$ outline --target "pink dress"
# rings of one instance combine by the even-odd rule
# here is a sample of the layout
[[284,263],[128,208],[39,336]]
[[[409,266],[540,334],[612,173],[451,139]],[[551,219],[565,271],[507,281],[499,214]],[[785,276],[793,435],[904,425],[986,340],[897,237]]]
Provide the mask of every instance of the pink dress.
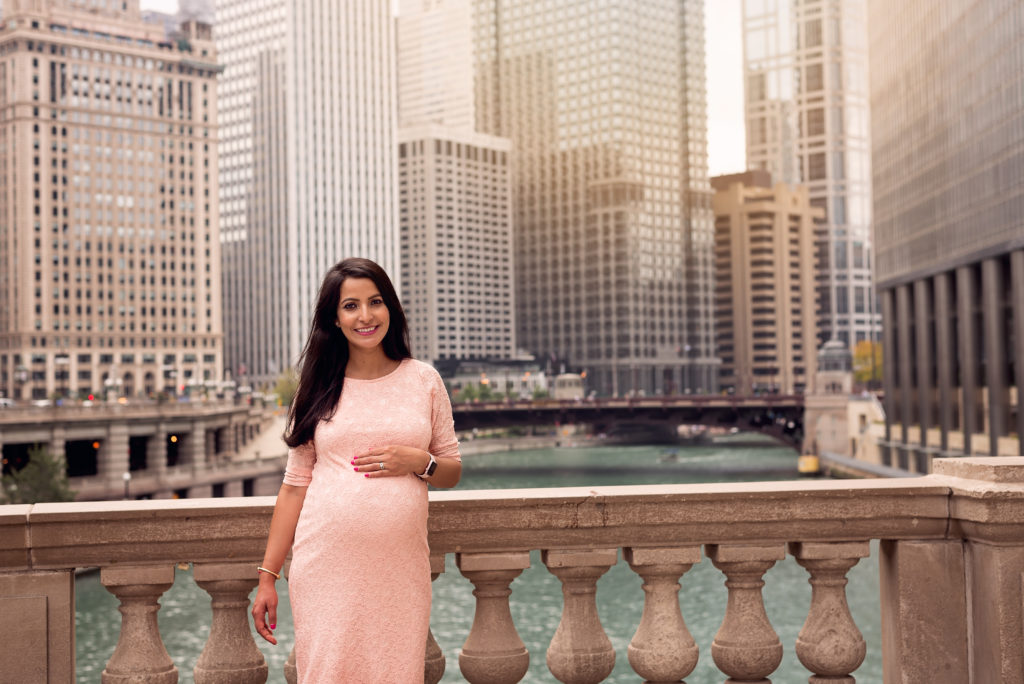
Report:
[[450,402],[440,375],[428,364],[408,358],[389,374],[373,380],[345,379],[338,408],[331,419],[319,425],[312,441],[290,451],[284,483],[308,487],[295,533],[289,578],[289,592],[295,626],[298,679],[307,684],[422,684],[424,673],[425,644],[429,627],[431,588],[426,525],[428,507],[426,483],[411,474],[404,477],[368,478],[352,469],[351,458],[373,447],[395,444],[423,448],[438,458],[459,458]]

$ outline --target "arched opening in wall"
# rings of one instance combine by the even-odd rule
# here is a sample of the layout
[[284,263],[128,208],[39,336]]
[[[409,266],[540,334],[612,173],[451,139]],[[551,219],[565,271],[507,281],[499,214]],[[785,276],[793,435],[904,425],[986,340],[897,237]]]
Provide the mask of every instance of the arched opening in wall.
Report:
[[73,440],[65,442],[65,451],[68,477],[95,476],[98,472],[98,453],[103,443],[99,440]]
[[247,478],[243,480],[243,497],[250,497],[254,495],[254,478]]
[[146,470],[147,465],[147,449],[149,438],[148,436],[131,436],[129,439],[129,467],[130,471]]
[[173,467],[179,464],[180,457],[181,437],[175,434],[169,434],[165,436],[166,446],[166,463],[167,467]]
[[146,372],[144,378],[144,394],[148,397],[153,395],[156,391],[155,378],[153,372]]
[[130,372],[126,372],[122,379],[123,396],[128,397],[133,397],[135,392],[134,379],[134,375]]
[[213,454],[218,455],[222,453],[224,446],[224,438],[225,428],[218,428],[213,430]]
[[212,497],[216,498],[220,498],[224,497],[225,493],[225,483],[214,483],[212,487]]
[[7,475],[20,470],[28,462],[29,456],[29,451],[34,445],[29,443],[17,444],[11,443],[9,444],[4,444],[0,453],[2,453],[2,474]]

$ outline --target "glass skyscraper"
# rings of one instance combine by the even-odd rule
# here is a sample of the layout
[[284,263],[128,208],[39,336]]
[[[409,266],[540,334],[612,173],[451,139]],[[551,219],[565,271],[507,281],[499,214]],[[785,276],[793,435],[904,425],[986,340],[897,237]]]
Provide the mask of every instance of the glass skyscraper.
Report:
[[819,236],[817,288],[819,344],[833,338],[851,346],[862,340],[879,338],[880,320],[872,287],[871,188],[867,59],[866,0],[743,0],[747,167],[768,170],[776,180],[808,186],[812,205],[826,210],[826,221]]
[[1024,370],[1024,5],[1018,0],[978,0],[935,3],[929,0],[870,0],[872,132],[877,279],[882,305],[885,336],[886,453],[891,463],[925,473],[933,455],[1015,455],[1024,453],[1024,413],[1019,402]]
[[587,387],[602,393],[664,393],[716,391],[718,369],[713,347],[712,274],[713,222],[707,173],[703,3],[698,0],[474,0],[474,25],[477,130],[512,139],[514,148],[517,344],[549,364],[551,370],[587,371]]

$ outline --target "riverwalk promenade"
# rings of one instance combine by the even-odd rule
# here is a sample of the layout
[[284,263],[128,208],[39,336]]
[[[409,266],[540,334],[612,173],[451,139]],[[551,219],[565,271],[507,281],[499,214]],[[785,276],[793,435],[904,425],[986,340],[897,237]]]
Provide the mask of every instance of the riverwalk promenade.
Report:
[[[977,684],[1024,682],[1024,457],[936,459],[934,473],[919,478],[431,492],[429,534],[433,572],[444,573],[446,556],[453,553],[457,569],[475,586],[475,617],[458,653],[443,653],[429,639],[424,682],[437,682],[445,668],[457,668],[466,682],[520,682],[530,658],[544,658],[551,673],[563,682],[601,682],[618,657],[625,657],[639,677],[650,682],[679,682],[705,657],[734,682],[765,682],[780,662],[783,647],[763,608],[763,574],[789,553],[809,573],[810,609],[794,650],[814,682],[852,682],[866,647],[845,599],[846,573],[878,543],[884,681]],[[0,611],[19,617],[0,644],[0,682],[74,682],[74,569],[99,566],[101,583],[120,600],[121,638],[103,673],[103,682],[174,682],[179,677],[157,630],[158,599],[174,582],[176,564],[191,562],[195,582],[210,595],[212,616],[208,640],[192,671],[196,682],[265,682],[269,668],[254,642],[248,615],[248,600],[272,511],[271,497],[50,504],[0,507]],[[544,654],[526,652],[509,611],[510,584],[525,568],[534,549],[563,586],[562,619]],[[594,610],[597,581],[621,555],[644,582],[644,609],[626,653],[616,654]],[[707,559],[722,573],[728,592],[724,618],[708,652],[699,652],[679,608],[678,592],[691,566]],[[294,665],[288,663],[284,678],[294,682]]]

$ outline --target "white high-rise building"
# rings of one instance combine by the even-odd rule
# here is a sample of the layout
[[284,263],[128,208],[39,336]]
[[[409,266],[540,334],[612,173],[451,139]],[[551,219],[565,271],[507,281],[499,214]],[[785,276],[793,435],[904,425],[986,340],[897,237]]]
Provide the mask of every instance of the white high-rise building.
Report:
[[812,205],[825,209],[826,223],[818,245],[819,270],[817,280],[819,344],[834,338],[850,346],[861,340],[880,338],[880,317],[872,285],[871,186],[866,9],[866,0],[744,0],[744,36],[747,167],[768,170],[776,180],[808,186]]
[[396,152],[396,93],[395,34],[391,3],[367,0],[216,0],[215,37],[224,71],[219,82],[221,158],[220,165],[226,368],[242,378],[268,383],[298,359],[308,331],[309,319],[322,276],[329,267],[344,257],[361,256],[380,262],[400,287]]
[[474,132],[474,84],[471,9],[470,0],[402,0],[398,24],[398,66],[400,139],[399,157],[402,281],[408,285],[402,299],[409,319],[413,352],[418,358],[449,368],[461,361],[500,361],[515,357],[513,228],[512,219],[512,146],[510,140]]
[[471,5],[469,0],[401,0],[398,27],[399,126],[404,127],[434,124],[470,131],[474,128],[474,108]]

